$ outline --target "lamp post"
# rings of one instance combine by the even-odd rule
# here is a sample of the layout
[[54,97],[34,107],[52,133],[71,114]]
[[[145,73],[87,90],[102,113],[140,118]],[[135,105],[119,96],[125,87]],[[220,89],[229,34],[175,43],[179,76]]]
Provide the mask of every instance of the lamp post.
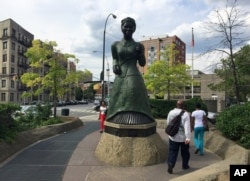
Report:
[[111,14],[113,18],[116,19],[116,15],[115,15],[111,13],[107,16],[105,23],[104,29],[103,40],[103,60],[101,76],[102,90],[102,100],[104,100],[104,93],[105,89],[104,78],[104,73],[105,69],[104,71],[105,67],[104,68],[105,64],[105,42],[106,26],[109,16],[110,18]]
[[109,79],[110,75],[109,63],[107,61],[107,67],[106,72],[107,70],[108,84],[107,89],[108,101],[109,104],[109,99],[110,95],[109,97],[110,92],[109,94],[110,90],[109,89],[110,83]]

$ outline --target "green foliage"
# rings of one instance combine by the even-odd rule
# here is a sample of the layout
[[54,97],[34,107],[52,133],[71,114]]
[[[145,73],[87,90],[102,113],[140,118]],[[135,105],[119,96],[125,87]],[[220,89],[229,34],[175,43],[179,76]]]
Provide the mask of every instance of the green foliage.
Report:
[[[164,100],[154,99],[150,99],[151,110],[154,118],[162,118],[166,119],[167,115],[172,109],[176,107],[176,100]],[[186,110],[189,112],[190,112],[194,111],[196,107],[196,103],[200,103],[202,107],[203,110],[207,111],[207,107],[206,106],[202,101],[202,100],[198,98],[195,98],[185,101]]]
[[18,129],[19,131],[23,131],[29,129],[35,128],[40,126],[43,125],[43,122],[48,120],[50,117],[52,113],[51,109],[51,105],[47,104],[45,105],[38,105],[33,108],[35,109],[31,109],[27,111],[26,110],[26,114],[21,116],[17,116],[15,119],[15,120],[18,124]]
[[171,99],[171,101],[155,99],[150,99],[151,110],[154,118],[166,118],[169,111],[175,107],[176,107],[176,101],[172,101]]
[[[58,99],[58,97],[63,97],[67,93],[71,91],[73,87],[77,84],[79,79],[84,75],[89,76],[90,73],[87,71],[83,72],[67,71],[69,61],[80,62],[73,54],[62,53],[56,49],[57,43],[53,41],[45,42],[38,40],[34,40],[32,43],[32,47],[29,48],[25,54],[25,55],[30,61],[31,72],[24,73],[21,77],[22,83],[26,85],[32,91],[28,91],[21,97],[28,97],[37,96],[45,90],[50,90],[50,94],[53,98],[55,103]],[[53,113],[56,114],[56,111]]]
[[186,73],[189,68],[187,65],[181,64],[177,64],[173,66],[169,66],[169,62],[162,60],[157,60],[159,61],[155,61],[152,65],[148,67],[148,71],[144,76],[144,78],[147,89],[151,91],[155,97],[163,97],[166,93],[167,91],[168,95],[168,100],[170,97],[170,93],[173,94],[177,93],[182,92],[185,86],[185,85],[190,84],[191,79],[189,75]]
[[0,141],[3,140],[7,141],[8,142],[12,142],[16,135],[16,125],[17,127],[15,120],[14,120],[12,115],[13,115],[15,111],[20,110],[20,108],[18,105],[12,104],[0,104],[0,113],[1,117],[0,122]]
[[234,141],[248,149],[250,149],[250,103],[247,103],[243,105],[237,105],[230,107],[219,114],[219,115],[216,120],[216,128],[226,137]]
[[196,104],[199,103],[201,104],[201,109],[205,111],[206,113],[207,111],[207,107],[200,98],[195,97],[191,99],[190,99],[185,102],[186,108],[187,111],[191,113],[192,112],[196,109]]
[[0,104],[0,113],[1,117],[0,124],[0,140],[4,140],[10,142],[14,140],[17,133],[23,131],[36,128],[44,125],[56,123],[60,122],[55,117],[54,119],[50,118],[51,114],[51,106],[48,104],[41,106],[43,105],[38,105],[32,109],[28,110],[25,115],[23,115],[19,113],[14,113],[22,108],[18,105],[12,104]]
[[[248,96],[250,89],[249,85],[250,83],[250,73],[249,68],[250,62],[249,58],[250,46],[246,45],[246,46],[242,47],[238,52],[234,54],[233,64],[232,65],[232,61],[229,57],[225,59],[221,59],[221,66],[217,66],[219,67],[215,70],[216,75],[222,79],[222,81],[216,84],[210,84],[209,86],[212,90],[225,91],[227,95],[230,99],[234,98],[236,94],[236,90],[238,91],[239,93],[239,101],[246,101],[246,97]],[[236,78],[237,80],[237,85],[235,83]],[[235,90],[235,86],[237,86],[237,88]],[[231,66],[234,65],[234,67]]]
[[8,143],[12,143],[15,138],[16,138],[17,132],[14,128],[13,130],[13,126],[12,128],[9,128],[1,124],[0,125],[0,142],[3,141],[7,142]]
[[56,117],[50,117],[52,118],[47,119],[49,120],[43,121],[41,125],[43,126],[55,124],[63,123],[63,122],[60,118]]

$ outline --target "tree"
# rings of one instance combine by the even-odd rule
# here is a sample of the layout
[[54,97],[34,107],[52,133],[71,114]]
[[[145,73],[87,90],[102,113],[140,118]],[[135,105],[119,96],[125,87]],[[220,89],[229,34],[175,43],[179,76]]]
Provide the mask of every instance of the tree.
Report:
[[209,31],[213,33],[213,37],[216,38],[217,45],[215,45],[209,50],[205,53],[220,52],[228,56],[228,62],[222,59],[222,64],[227,63],[228,68],[231,69],[231,73],[232,73],[234,93],[236,98],[236,101],[239,105],[240,99],[240,92],[241,90],[239,84],[239,77],[237,74],[237,69],[235,61],[234,53],[238,50],[238,48],[246,43],[249,39],[249,37],[244,35],[244,29],[246,26],[246,17],[245,19],[247,13],[242,9],[237,6],[237,0],[234,0],[231,5],[227,2],[228,3],[224,9],[216,10],[212,13],[215,15],[209,19],[205,26]]
[[168,101],[170,98],[170,94],[172,93],[173,94],[182,92],[187,84],[190,84],[191,77],[187,74],[187,69],[188,71],[189,67],[190,66],[179,63],[182,62],[176,58],[180,52],[176,49],[176,44],[172,43],[167,46],[165,46],[165,48],[163,52],[161,52],[161,59],[163,60],[156,60],[153,64],[149,66],[148,71],[144,76],[146,86],[148,90],[152,91],[154,97],[163,97],[167,92],[167,97]]
[[[246,99],[249,95],[250,85],[250,72],[249,68],[250,62],[249,56],[250,58],[250,45],[245,45],[247,46],[242,47],[239,51],[234,54],[237,78],[239,83],[240,91],[240,101],[246,101]],[[229,58],[225,59],[222,59],[221,62],[222,62],[221,66],[216,69],[215,68],[215,72],[223,81],[217,84],[210,84],[209,87],[213,90],[225,91],[227,96],[231,101],[235,95],[234,86],[234,80],[231,67]]]
[[181,92],[184,90],[185,85],[190,83],[190,76],[187,74],[188,66],[183,64],[178,64],[174,66],[169,66],[169,63],[163,60],[157,60],[159,61],[155,61],[148,69],[148,72],[144,75],[145,83],[148,90],[152,91],[153,95],[156,97],[163,97],[167,92],[168,98],[169,101],[171,92],[173,94]]
[[[84,71],[80,70],[79,70],[76,72],[78,76],[78,83],[80,83],[84,84],[84,83],[87,79],[88,81],[91,76],[91,72],[89,70],[85,69]],[[82,90],[81,87],[77,87],[76,90],[76,100],[79,100],[86,99],[86,95],[85,94],[86,90]]]
[[250,95],[249,96],[250,89],[250,72],[249,68],[250,62],[249,56],[250,58],[250,45],[247,45],[243,47],[235,54],[235,59],[237,74],[238,74],[240,93],[240,97],[242,101],[248,101],[246,100]]
[[[64,54],[54,48],[58,45],[53,41],[47,42],[43,42],[39,40],[34,40],[32,43],[32,47],[28,49],[25,55],[29,60],[30,64],[30,72],[25,73],[21,76],[21,80],[31,91],[25,96],[30,96],[37,95],[41,94],[44,90],[50,90],[50,95],[53,97],[54,109],[53,113],[55,118],[56,114],[56,106],[59,96],[63,96],[66,93],[73,87],[69,86],[78,83],[79,76],[80,75],[73,71],[67,71],[68,66],[67,66],[69,59],[73,59],[76,62],[80,61],[72,54]],[[43,70],[43,74],[38,70]]]

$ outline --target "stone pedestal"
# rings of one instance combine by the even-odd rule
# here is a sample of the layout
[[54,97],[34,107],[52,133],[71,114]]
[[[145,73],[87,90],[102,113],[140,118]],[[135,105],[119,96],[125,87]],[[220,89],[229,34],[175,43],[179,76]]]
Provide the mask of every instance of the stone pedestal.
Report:
[[[151,130],[155,123],[148,125],[136,125],[135,127],[132,125],[123,125],[105,122],[105,126],[109,127],[113,130],[119,129],[120,136],[119,136],[105,132],[102,135],[99,143],[95,151],[95,156],[101,161],[113,166],[145,166],[157,164],[166,161],[167,153],[167,145],[162,140],[158,133],[148,134],[147,135],[148,131],[142,131],[145,130]],[[124,136],[128,133],[133,133],[133,135],[138,135],[135,137]],[[136,134],[136,132],[141,129],[140,134]]]

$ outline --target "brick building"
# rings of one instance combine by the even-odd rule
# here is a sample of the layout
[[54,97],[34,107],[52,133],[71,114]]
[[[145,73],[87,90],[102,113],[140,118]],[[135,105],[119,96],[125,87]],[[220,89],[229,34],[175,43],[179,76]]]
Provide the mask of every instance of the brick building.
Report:
[[179,52],[175,55],[169,60],[171,64],[178,63],[176,62],[185,64],[186,62],[186,46],[184,42],[178,37],[176,35],[172,36],[165,35],[167,36],[157,36],[147,37],[143,37],[140,42],[144,45],[145,51],[146,65],[144,68],[140,67],[139,68],[140,72],[145,73],[147,72],[147,68],[156,60],[162,60],[163,58],[161,54],[161,53],[165,51],[165,47],[170,45],[173,44],[175,45],[175,50],[177,50]]

